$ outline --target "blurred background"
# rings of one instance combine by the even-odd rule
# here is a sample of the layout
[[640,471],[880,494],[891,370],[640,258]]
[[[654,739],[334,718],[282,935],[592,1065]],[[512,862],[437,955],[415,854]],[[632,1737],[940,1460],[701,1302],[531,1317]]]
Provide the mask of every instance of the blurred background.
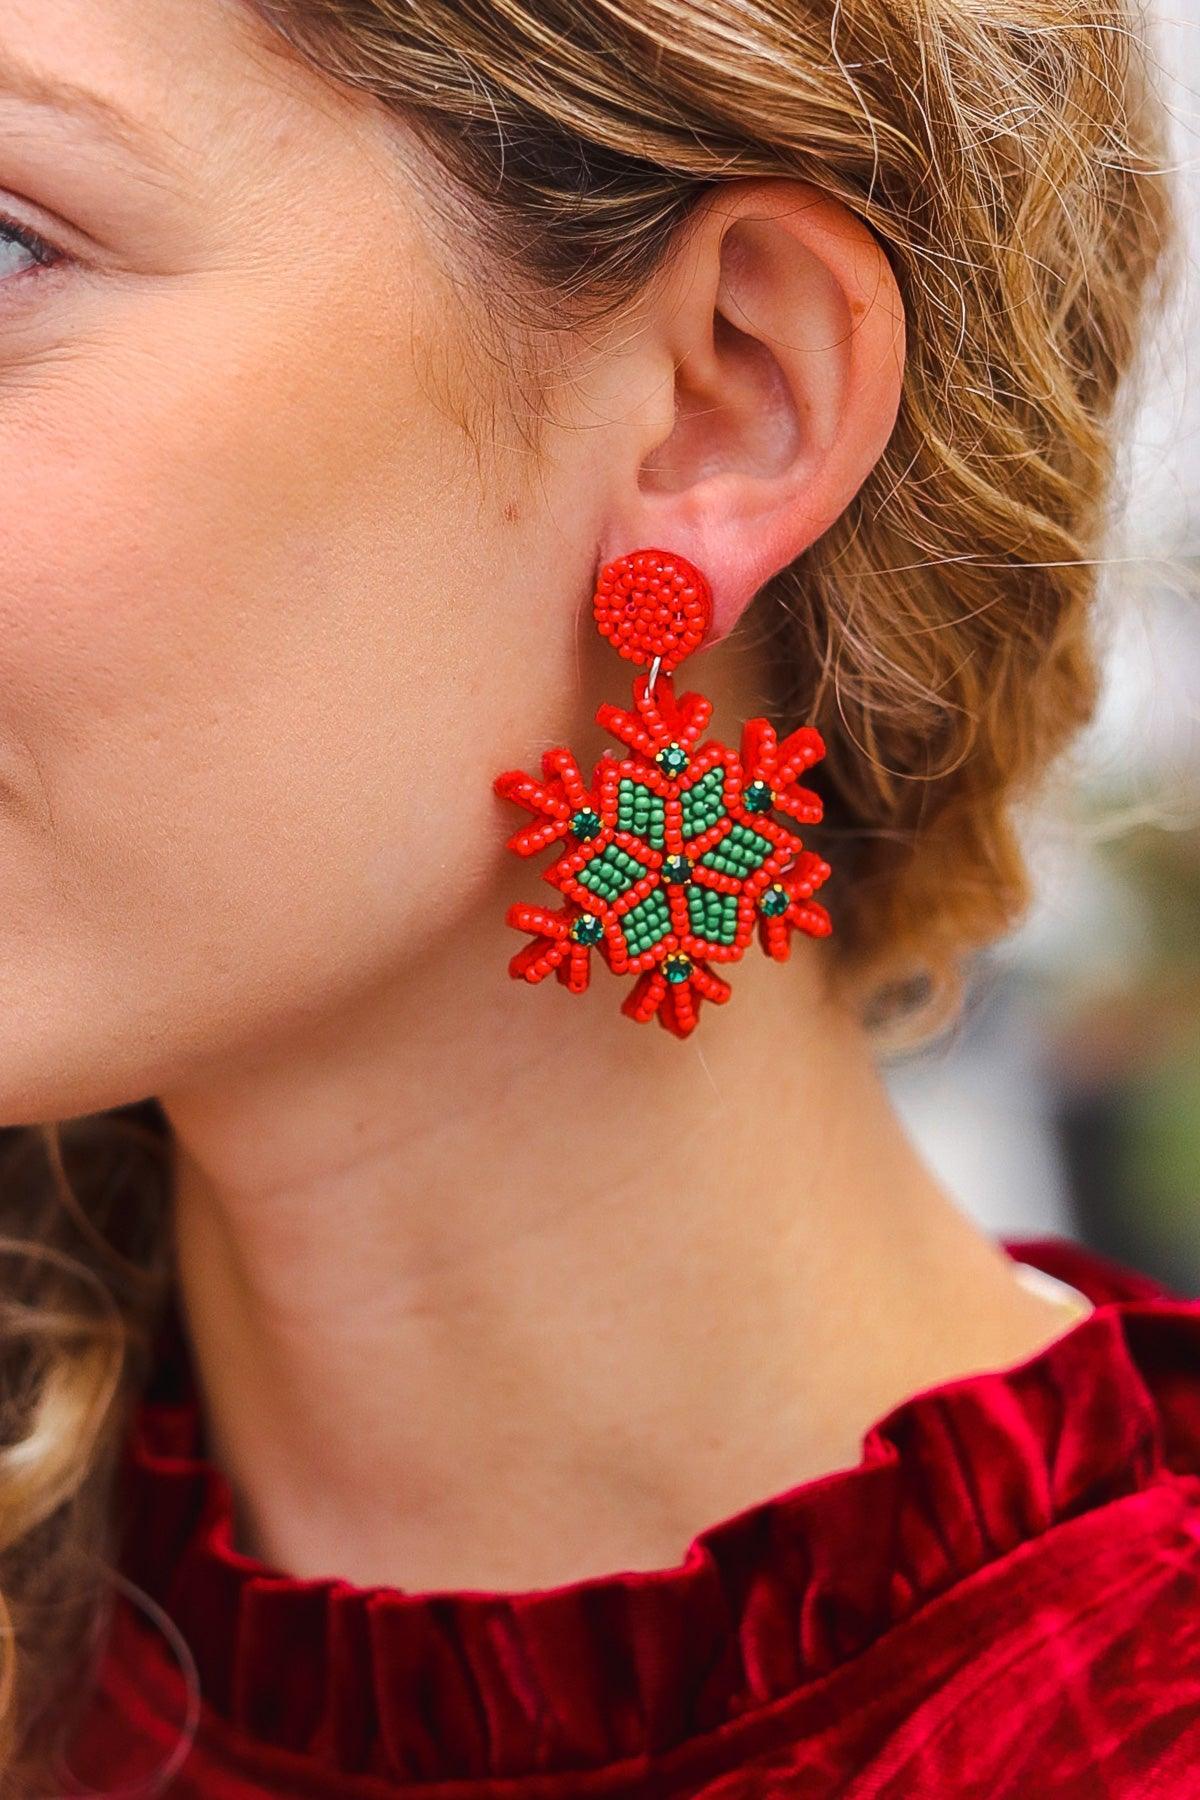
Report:
[[1176,127],[1172,181],[1185,228],[1184,263],[1171,306],[1148,344],[1139,401],[1123,434],[1119,506],[1102,576],[1101,629],[1106,693],[1095,722],[1060,768],[1036,812],[1021,815],[1038,897],[1021,931],[979,959],[962,1019],[938,1044],[886,1066],[888,1085],[912,1135],[962,1205],[1000,1237],[1067,1234],[1190,1293],[1200,1295],[1200,379],[1200,0],[1167,0],[1152,21],[1161,84]]

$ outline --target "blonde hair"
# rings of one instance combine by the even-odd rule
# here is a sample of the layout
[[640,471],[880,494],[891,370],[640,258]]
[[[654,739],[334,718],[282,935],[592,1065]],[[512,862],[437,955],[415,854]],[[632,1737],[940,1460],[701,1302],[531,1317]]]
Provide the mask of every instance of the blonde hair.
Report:
[[[1115,0],[611,0],[246,0],[248,22],[266,45],[380,101],[431,154],[449,264],[487,258],[489,299],[504,327],[491,347],[497,381],[526,367],[517,352],[620,310],[658,268],[699,196],[732,177],[792,176],[816,183],[868,224],[889,257],[906,310],[908,352],[900,414],[886,452],[841,519],[757,597],[747,617],[782,723],[813,721],[825,737],[823,850],[833,865],[831,965],[873,1029],[928,1034],[958,1008],[967,957],[1014,926],[1030,894],[1011,814],[1093,712],[1098,686],[1091,613],[1113,473],[1115,409],[1173,234],[1164,177],[1165,110],[1153,90],[1141,19]],[[99,1649],[104,1583],[82,1581],[111,1546],[113,1455],[140,1384],[167,1277],[170,1218],[163,1115],[149,1102],[90,1119],[3,1133],[8,1282],[3,1337],[5,1432],[0,1454],[0,1590],[6,1607],[0,1723],[4,1793],[28,1792],[46,1766],[48,1724],[66,1719],[65,1682],[80,1641]]]

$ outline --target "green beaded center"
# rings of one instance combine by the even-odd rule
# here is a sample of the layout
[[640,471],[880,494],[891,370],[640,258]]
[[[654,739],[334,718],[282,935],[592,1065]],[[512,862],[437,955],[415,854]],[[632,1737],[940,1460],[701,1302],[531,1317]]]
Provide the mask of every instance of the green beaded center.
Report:
[[706,866],[739,879],[744,879],[763,864],[774,849],[772,842],[751,828],[735,820],[727,836],[708,850],[700,860]]
[[683,953],[677,953],[664,958],[661,968],[668,981],[675,984],[685,981],[691,973],[693,965],[691,959]]
[[671,931],[671,918],[668,902],[661,889],[656,888],[623,916],[621,926],[632,954],[640,955],[661,941]]
[[640,782],[624,777],[618,785],[618,828],[637,836],[657,849],[661,849],[665,840],[664,831],[664,804],[662,798]]
[[711,942],[729,945],[736,941],[738,917],[738,897],[699,886],[690,887],[687,895],[690,925],[694,934]]
[[690,838],[698,836],[715,824],[725,813],[723,800],[724,768],[718,765],[709,771],[681,795],[682,828],[685,837]]
[[661,872],[664,880],[675,885],[685,885],[691,882],[693,865],[689,856],[676,854],[666,857],[663,862]]
[[596,812],[589,808],[582,808],[571,817],[570,826],[572,833],[580,840],[587,841],[596,837],[602,829],[602,820]]
[[785,887],[777,883],[766,888],[758,899],[758,908],[765,916],[778,916],[786,912],[792,898]]
[[674,777],[685,772],[689,765],[689,756],[682,746],[675,742],[671,742],[656,753],[655,760],[658,766],[667,774]]
[[746,810],[752,813],[762,813],[770,810],[774,802],[774,794],[769,785],[761,780],[755,780],[748,785],[743,794],[743,804]]
[[622,895],[647,873],[645,867],[616,844],[610,844],[576,873],[576,879],[579,884],[611,902]]
[[600,941],[604,934],[603,922],[598,916],[586,912],[578,915],[573,921],[570,927],[570,935],[578,944],[594,944]]

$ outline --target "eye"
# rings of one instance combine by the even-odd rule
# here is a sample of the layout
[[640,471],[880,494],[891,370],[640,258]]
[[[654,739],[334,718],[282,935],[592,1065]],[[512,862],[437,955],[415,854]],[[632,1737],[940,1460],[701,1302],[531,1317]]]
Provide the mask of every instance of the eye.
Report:
[[[41,269],[53,267],[62,260],[60,253],[32,229],[0,212],[0,289]],[[33,260],[33,267],[22,267],[22,253]]]

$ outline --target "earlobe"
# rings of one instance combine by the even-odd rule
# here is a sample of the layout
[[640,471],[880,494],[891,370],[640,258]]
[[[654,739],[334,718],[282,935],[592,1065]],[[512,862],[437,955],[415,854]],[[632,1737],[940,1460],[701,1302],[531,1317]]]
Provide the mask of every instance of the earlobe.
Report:
[[898,411],[904,362],[904,312],[890,264],[870,230],[845,207],[808,183],[773,180],[729,183],[701,205],[656,297],[648,334],[670,358],[674,371],[674,418],[666,435],[645,447],[634,490],[620,506],[601,549],[606,557],[645,543],[665,544],[706,571],[715,597],[712,641],[729,632],[758,588],[821,536],[848,505],[885,448]]

